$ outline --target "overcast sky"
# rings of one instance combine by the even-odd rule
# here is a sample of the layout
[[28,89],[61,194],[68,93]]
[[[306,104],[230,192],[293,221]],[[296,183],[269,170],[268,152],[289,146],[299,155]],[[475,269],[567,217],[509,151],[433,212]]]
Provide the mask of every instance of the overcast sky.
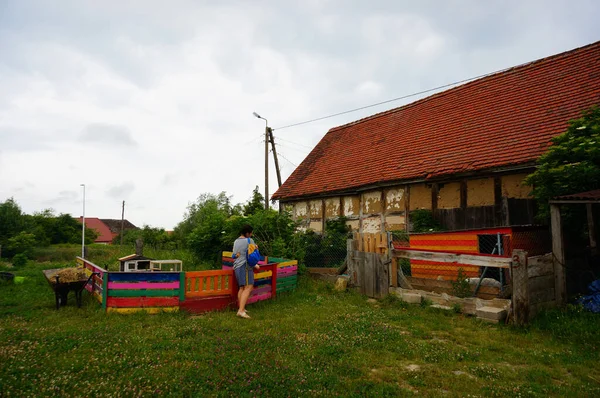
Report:
[[[0,0],[0,201],[13,196],[27,213],[49,208],[80,217],[82,205],[81,182],[86,184],[86,217],[120,218],[122,200],[126,200],[126,218],[140,227],[145,224],[171,229],[181,220],[187,205],[202,193],[227,191],[236,203],[247,200],[256,184],[264,191],[264,121],[252,117],[253,110],[266,117],[273,128],[405,95],[558,53],[600,40],[600,2],[592,0],[541,1],[397,1],[304,0],[300,1],[109,1],[56,1]],[[275,130],[276,141],[280,143],[282,173],[284,181],[329,128],[418,99],[414,98],[294,128]],[[272,195],[277,184],[273,168],[270,181]]]

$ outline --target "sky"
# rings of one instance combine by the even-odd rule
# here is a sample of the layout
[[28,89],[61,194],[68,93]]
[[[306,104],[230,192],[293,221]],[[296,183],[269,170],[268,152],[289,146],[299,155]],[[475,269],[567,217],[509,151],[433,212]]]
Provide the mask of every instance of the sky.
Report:
[[[125,217],[138,226],[147,225],[171,229],[182,220],[187,206],[204,193],[227,192],[235,203],[247,201],[256,185],[264,193],[264,121],[253,117],[253,111],[266,118],[274,131],[284,181],[330,128],[417,100],[423,95],[300,126],[278,129],[283,126],[415,93],[562,52],[600,40],[600,2],[593,0],[548,1],[542,0],[353,1],[349,0],[260,1],[66,0],[50,1],[0,0],[0,202],[12,196],[27,214],[49,208],[78,217],[83,213],[82,183],[86,185],[86,217],[120,218],[122,200],[126,202]],[[269,186],[271,195],[278,185],[271,158]]]

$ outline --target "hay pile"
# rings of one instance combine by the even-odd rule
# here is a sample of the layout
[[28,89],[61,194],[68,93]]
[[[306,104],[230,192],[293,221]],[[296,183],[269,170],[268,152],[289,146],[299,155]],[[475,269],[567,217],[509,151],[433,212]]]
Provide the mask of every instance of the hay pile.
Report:
[[80,281],[86,281],[88,278],[83,268],[78,268],[73,267],[71,268],[67,268],[61,269],[49,275],[49,278],[52,283],[56,284],[56,278],[58,275],[58,283],[66,283]]

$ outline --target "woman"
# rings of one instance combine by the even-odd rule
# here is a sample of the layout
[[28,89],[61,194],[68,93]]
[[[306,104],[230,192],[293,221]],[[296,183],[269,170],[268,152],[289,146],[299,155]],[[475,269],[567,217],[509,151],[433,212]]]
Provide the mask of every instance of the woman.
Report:
[[259,265],[252,267],[247,263],[247,259],[248,249],[251,244],[255,246],[255,242],[251,238],[253,234],[253,228],[249,225],[244,225],[241,230],[240,236],[234,241],[233,250],[234,265],[233,265],[235,277],[239,287],[238,294],[238,303],[239,307],[237,315],[242,318],[249,319],[250,317],[247,313],[245,307],[248,299],[253,288],[254,280],[254,273],[253,269],[259,270],[260,269]]

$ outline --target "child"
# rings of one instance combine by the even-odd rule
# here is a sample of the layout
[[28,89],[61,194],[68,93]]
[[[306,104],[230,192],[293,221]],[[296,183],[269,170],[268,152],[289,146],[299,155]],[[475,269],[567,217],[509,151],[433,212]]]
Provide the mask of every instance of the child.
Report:
[[233,245],[234,273],[239,287],[238,298],[239,310],[238,308],[237,316],[248,319],[251,317],[246,312],[245,307],[248,299],[253,288],[254,280],[254,275],[253,268],[257,270],[261,268],[257,265],[254,267],[248,266],[246,258],[249,244],[255,244],[253,240],[247,241],[253,236],[253,228],[249,225],[243,225],[240,236],[235,241]]

